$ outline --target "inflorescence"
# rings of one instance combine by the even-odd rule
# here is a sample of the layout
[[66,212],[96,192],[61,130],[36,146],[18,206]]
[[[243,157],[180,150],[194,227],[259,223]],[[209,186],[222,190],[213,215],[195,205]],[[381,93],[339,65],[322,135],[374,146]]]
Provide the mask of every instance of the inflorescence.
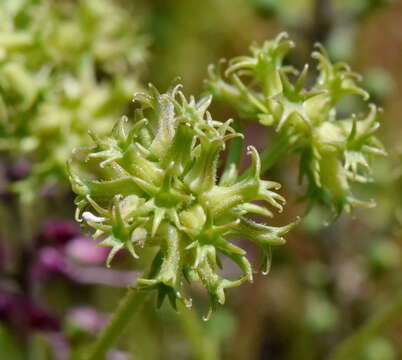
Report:
[[[118,250],[127,249],[135,259],[141,247],[157,247],[157,252],[146,276],[138,280],[138,287],[145,289],[157,289],[159,304],[167,296],[174,307],[178,298],[184,301],[183,286],[184,279],[202,282],[209,294],[212,310],[216,305],[225,303],[225,289],[237,286],[253,277],[252,267],[246,257],[246,251],[231,241],[237,238],[246,238],[261,248],[263,256],[262,269],[265,273],[269,269],[271,247],[285,243],[284,236],[296,223],[279,228],[256,222],[250,217],[255,215],[268,218],[274,215],[264,206],[253,201],[260,200],[281,211],[285,199],[276,192],[280,187],[278,183],[260,179],[260,156],[252,145],[247,149],[253,163],[246,176],[240,177],[234,163],[218,180],[217,174],[219,159],[227,141],[241,135],[233,130],[230,119],[224,123],[212,119],[208,109],[212,97],[208,96],[196,101],[192,96],[188,102],[178,86],[161,95],[152,85],[147,93],[136,94],[135,101],[140,105],[132,121],[124,117],[116,124],[110,136],[100,137],[92,134],[93,146],[76,154],[77,161],[70,163],[70,178],[76,198],[78,220],[95,230],[94,237],[102,239],[99,245],[112,247],[107,261],[108,266]],[[243,273],[239,279],[229,280],[218,274],[221,254],[238,264]]]
[[[282,33],[272,41],[266,41],[262,46],[252,45],[250,55],[237,57],[230,60],[225,71],[216,70],[214,66],[210,66],[206,89],[217,99],[230,104],[245,118],[258,120],[262,125],[274,127],[284,150],[297,152],[300,157],[300,180],[307,177],[308,189],[305,198],[323,203],[329,206],[337,217],[343,210],[350,211],[353,206],[373,206],[373,201],[359,201],[352,193],[351,187],[353,182],[366,183],[371,181],[369,159],[371,155],[385,155],[385,151],[375,135],[379,126],[379,119],[381,112],[374,104],[370,104],[368,114],[352,114],[343,119],[338,115],[337,106],[346,95],[355,94],[368,101],[368,93],[356,84],[361,77],[352,71],[346,63],[331,63],[324,49],[320,46],[312,55],[318,62],[316,80],[310,88],[305,85],[308,74],[308,65],[299,73],[295,68],[283,64],[284,58],[290,49],[294,47],[294,43],[288,39],[286,34]],[[298,76],[295,82],[291,81],[291,76]]]

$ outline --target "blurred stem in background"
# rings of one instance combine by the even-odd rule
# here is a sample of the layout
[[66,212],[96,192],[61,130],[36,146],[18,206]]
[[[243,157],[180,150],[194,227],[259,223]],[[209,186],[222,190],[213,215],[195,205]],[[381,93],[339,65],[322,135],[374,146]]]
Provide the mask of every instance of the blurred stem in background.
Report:
[[191,347],[193,354],[193,360],[216,360],[220,359],[219,352],[219,344],[209,336],[207,336],[203,325],[200,321],[200,317],[192,309],[187,307],[181,303],[179,303],[179,312],[178,316],[182,326],[185,335]]
[[330,356],[328,360],[342,360],[353,359],[371,339],[377,335],[381,331],[388,327],[393,323],[400,319],[402,315],[402,292],[399,292],[392,301],[387,304],[379,311],[373,315],[358,329],[349,337],[347,338],[338,345]]
[[327,39],[329,35],[334,22],[333,15],[332,4],[332,0],[315,0],[314,5],[313,21],[311,30],[311,34],[312,46],[316,42],[324,43]]

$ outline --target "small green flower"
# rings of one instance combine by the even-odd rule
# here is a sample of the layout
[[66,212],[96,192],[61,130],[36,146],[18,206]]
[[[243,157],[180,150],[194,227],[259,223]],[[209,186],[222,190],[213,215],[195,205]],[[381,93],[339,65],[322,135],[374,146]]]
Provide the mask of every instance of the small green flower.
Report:
[[[217,99],[228,103],[237,109],[243,117],[258,120],[261,124],[274,127],[281,141],[286,144],[285,151],[296,151],[300,156],[300,178],[307,178],[308,186],[307,199],[321,202],[330,206],[333,210],[335,215],[339,215],[343,210],[350,211],[353,206],[370,206],[374,203],[357,200],[352,193],[351,183],[356,182],[365,183],[371,181],[369,159],[370,155],[385,155],[382,145],[375,136],[378,128],[381,111],[371,104],[368,114],[352,114],[346,118],[340,118],[336,109],[338,102],[348,94],[360,95],[364,100],[368,100],[368,94],[356,84],[360,76],[352,72],[347,64],[341,63],[332,64],[323,48],[319,47],[312,55],[318,62],[318,75],[314,84],[308,88],[304,85],[308,72],[307,64],[299,75],[293,67],[283,65],[283,59],[290,49],[294,47],[293,42],[287,39],[287,35],[283,33],[273,40],[265,42],[261,47],[255,45],[251,47],[251,55],[238,57],[231,60],[223,75],[211,65],[207,86],[209,92]],[[293,83],[290,79],[290,75],[299,77]]]
[[[126,249],[136,258],[138,248],[155,246],[158,250],[148,274],[137,282],[140,287],[158,290],[160,304],[167,295],[174,307],[178,298],[184,300],[182,285],[184,279],[202,282],[209,294],[212,308],[225,302],[225,289],[240,285],[243,281],[252,280],[252,268],[246,257],[246,251],[231,241],[237,238],[248,238],[263,250],[263,271],[267,271],[270,263],[270,246],[284,244],[284,236],[295,224],[279,227],[274,227],[254,222],[249,216],[256,215],[271,217],[272,213],[261,205],[254,204],[253,200],[261,200],[281,210],[284,200],[276,191],[280,184],[260,179],[260,161],[257,151],[250,145],[248,152],[252,159],[251,171],[239,178],[235,165],[217,181],[217,172],[220,155],[229,139],[240,136],[230,125],[232,121],[222,123],[213,119],[207,109],[211,101],[211,95],[196,101],[192,96],[188,102],[177,86],[164,95],[151,86],[149,92],[137,94],[134,100],[140,104],[133,122],[123,117],[115,126],[110,136],[103,138],[92,135],[94,146],[75,155],[85,155],[82,160],[70,163],[70,178],[73,190],[77,195],[77,219],[96,231],[93,237],[102,239],[98,245],[112,247],[107,262],[108,267],[117,250]],[[226,256],[237,264],[243,272],[243,276],[235,280],[227,280],[217,273],[222,255]]]

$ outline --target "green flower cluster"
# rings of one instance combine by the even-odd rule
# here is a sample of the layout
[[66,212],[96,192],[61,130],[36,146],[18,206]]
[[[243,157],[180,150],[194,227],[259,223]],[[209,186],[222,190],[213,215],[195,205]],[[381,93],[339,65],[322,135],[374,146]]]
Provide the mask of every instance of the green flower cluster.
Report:
[[[231,241],[237,238],[247,238],[261,248],[263,253],[263,271],[268,271],[270,260],[270,246],[284,244],[283,235],[289,231],[294,224],[281,227],[274,227],[253,221],[250,216],[272,217],[272,213],[265,207],[253,201],[260,200],[282,210],[283,198],[275,192],[281,186],[276,182],[261,180],[260,175],[260,161],[257,151],[251,145],[247,150],[253,162],[247,176],[238,176],[235,164],[217,180],[218,160],[227,140],[240,136],[230,125],[230,120],[224,123],[213,120],[207,109],[211,101],[211,95],[196,101],[192,96],[188,102],[177,86],[163,95],[151,86],[149,92],[137,94],[134,100],[140,104],[133,122],[124,117],[115,125],[110,136],[103,138],[92,135],[94,146],[76,153],[76,160],[70,164],[70,179],[76,196],[77,219],[95,230],[94,237],[103,239],[98,245],[112,247],[107,261],[108,265],[118,250],[127,249],[135,259],[139,248],[153,246],[158,249],[149,272],[144,278],[137,280],[141,288],[158,290],[160,304],[167,296],[174,307],[178,298],[184,301],[182,285],[184,279],[202,282],[209,294],[212,308],[225,302],[225,289],[237,286],[246,280],[252,280],[252,268],[246,257],[246,251]],[[236,263],[243,272],[243,277],[230,281],[218,275],[219,255],[224,255]]]
[[[283,152],[296,151],[300,156],[300,179],[307,178],[308,184],[307,199],[327,204],[338,216],[343,210],[350,211],[353,206],[370,206],[374,203],[357,200],[352,193],[351,183],[356,182],[365,183],[371,181],[369,161],[370,155],[385,155],[383,148],[375,134],[379,126],[380,111],[371,103],[368,114],[353,114],[343,119],[337,113],[337,105],[346,95],[355,94],[367,100],[369,95],[356,84],[360,76],[351,71],[348,65],[343,63],[332,64],[323,48],[319,47],[312,55],[318,62],[318,75],[312,86],[306,87],[305,82],[308,72],[307,64],[300,74],[292,67],[283,64],[284,57],[294,45],[283,32],[274,40],[265,42],[261,47],[251,46],[251,56],[243,56],[232,59],[223,75],[211,65],[207,82],[208,91],[217,99],[228,103],[237,109],[242,116],[258,120],[261,124],[274,127],[279,137],[275,156]],[[298,76],[295,81],[291,81],[292,76]]]
[[32,174],[26,179],[16,184],[15,189],[28,200],[32,198],[41,184],[48,182],[56,182],[66,180],[65,164],[73,148],[86,143],[88,127],[98,133],[110,132],[115,117],[125,109],[134,91],[139,89],[137,67],[144,61],[146,41],[140,34],[128,11],[112,0],[59,1],[53,0],[2,0],[0,4],[0,149],[10,158],[26,157],[33,163]]

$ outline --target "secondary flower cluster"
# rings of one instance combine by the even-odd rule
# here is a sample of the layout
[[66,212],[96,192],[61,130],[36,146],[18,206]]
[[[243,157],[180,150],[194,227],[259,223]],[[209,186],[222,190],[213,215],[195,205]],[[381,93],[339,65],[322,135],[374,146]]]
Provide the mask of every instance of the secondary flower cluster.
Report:
[[[308,73],[307,64],[300,74],[293,67],[282,64],[284,57],[294,45],[283,32],[274,40],[265,42],[262,46],[251,46],[251,56],[243,56],[231,59],[223,75],[211,65],[207,82],[208,89],[215,98],[230,104],[238,110],[244,117],[258,120],[261,124],[274,127],[278,135],[278,147],[283,151],[297,151],[300,156],[300,179],[306,177],[308,181],[307,199],[319,201],[331,207],[337,216],[344,210],[350,211],[353,206],[370,206],[373,202],[364,202],[355,198],[351,190],[351,183],[356,182],[365,183],[371,181],[369,161],[370,155],[385,155],[383,148],[375,134],[379,126],[380,111],[371,103],[368,114],[353,114],[343,119],[337,113],[337,105],[346,95],[353,94],[360,95],[364,100],[368,100],[368,94],[356,84],[360,76],[351,71],[348,65],[343,63],[331,63],[324,49],[320,47],[312,55],[318,62],[318,76],[312,86],[307,88],[305,84]],[[296,81],[292,82],[291,77],[297,76]]]
[[139,90],[135,68],[143,61],[145,43],[129,13],[115,2],[108,0],[59,1],[51,0],[5,0],[0,2],[0,150],[5,151],[9,158],[28,158],[33,164],[32,171],[25,181],[20,181],[14,189],[29,200],[38,191],[38,187],[48,182],[55,182],[66,179],[65,163],[74,147],[83,145],[87,139],[88,128],[99,133],[109,132],[115,116],[124,110],[134,91]]
[[[94,144],[91,148],[76,153],[77,160],[70,163],[70,178],[76,198],[78,220],[95,230],[94,238],[102,237],[100,245],[112,247],[107,261],[108,265],[118,250],[127,249],[135,259],[139,248],[156,246],[158,250],[148,274],[137,282],[140,287],[158,290],[160,303],[167,296],[174,307],[178,298],[184,300],[182,285],[184,279],[202,282],[209,294],[212,307],[225,301],[225,289],[239,285],[246,280],[252,280],[252,268],[246,257],[246,251],[231,241],[236,238],[247,238],[262,249],[264,271],[268,270],[271,246],[283,244],[285,240],[282,236],[290,230],[293,224],[282,227],[274,227],[253,221],[250,216],[255,215],[269,217],[273,214],[264,206],[255,204],[253,200],[261,200],[280,210],[285,199],[275,192],[281,185],[260,179],[260,160],[257,151],[250,145],[248,152],[252,160],[251,170],[244,176],[238,176],[235,165],[217,181],[218,160],[227,140],[241,135],[235,132],[228,121],[224,123],[213,120],[207,109],[211,101],[210,95],[197,101],[192,96],[188,102],[177,86],[163,95],[151,86],[149,92],[137,94],[134,99],[140,105],[132,122],[124,116],[115,126],[110,136],[102,138],[92,134]],[[225,279],[217,273],[221,254],[238,264],[244,275],[236,280]]]

